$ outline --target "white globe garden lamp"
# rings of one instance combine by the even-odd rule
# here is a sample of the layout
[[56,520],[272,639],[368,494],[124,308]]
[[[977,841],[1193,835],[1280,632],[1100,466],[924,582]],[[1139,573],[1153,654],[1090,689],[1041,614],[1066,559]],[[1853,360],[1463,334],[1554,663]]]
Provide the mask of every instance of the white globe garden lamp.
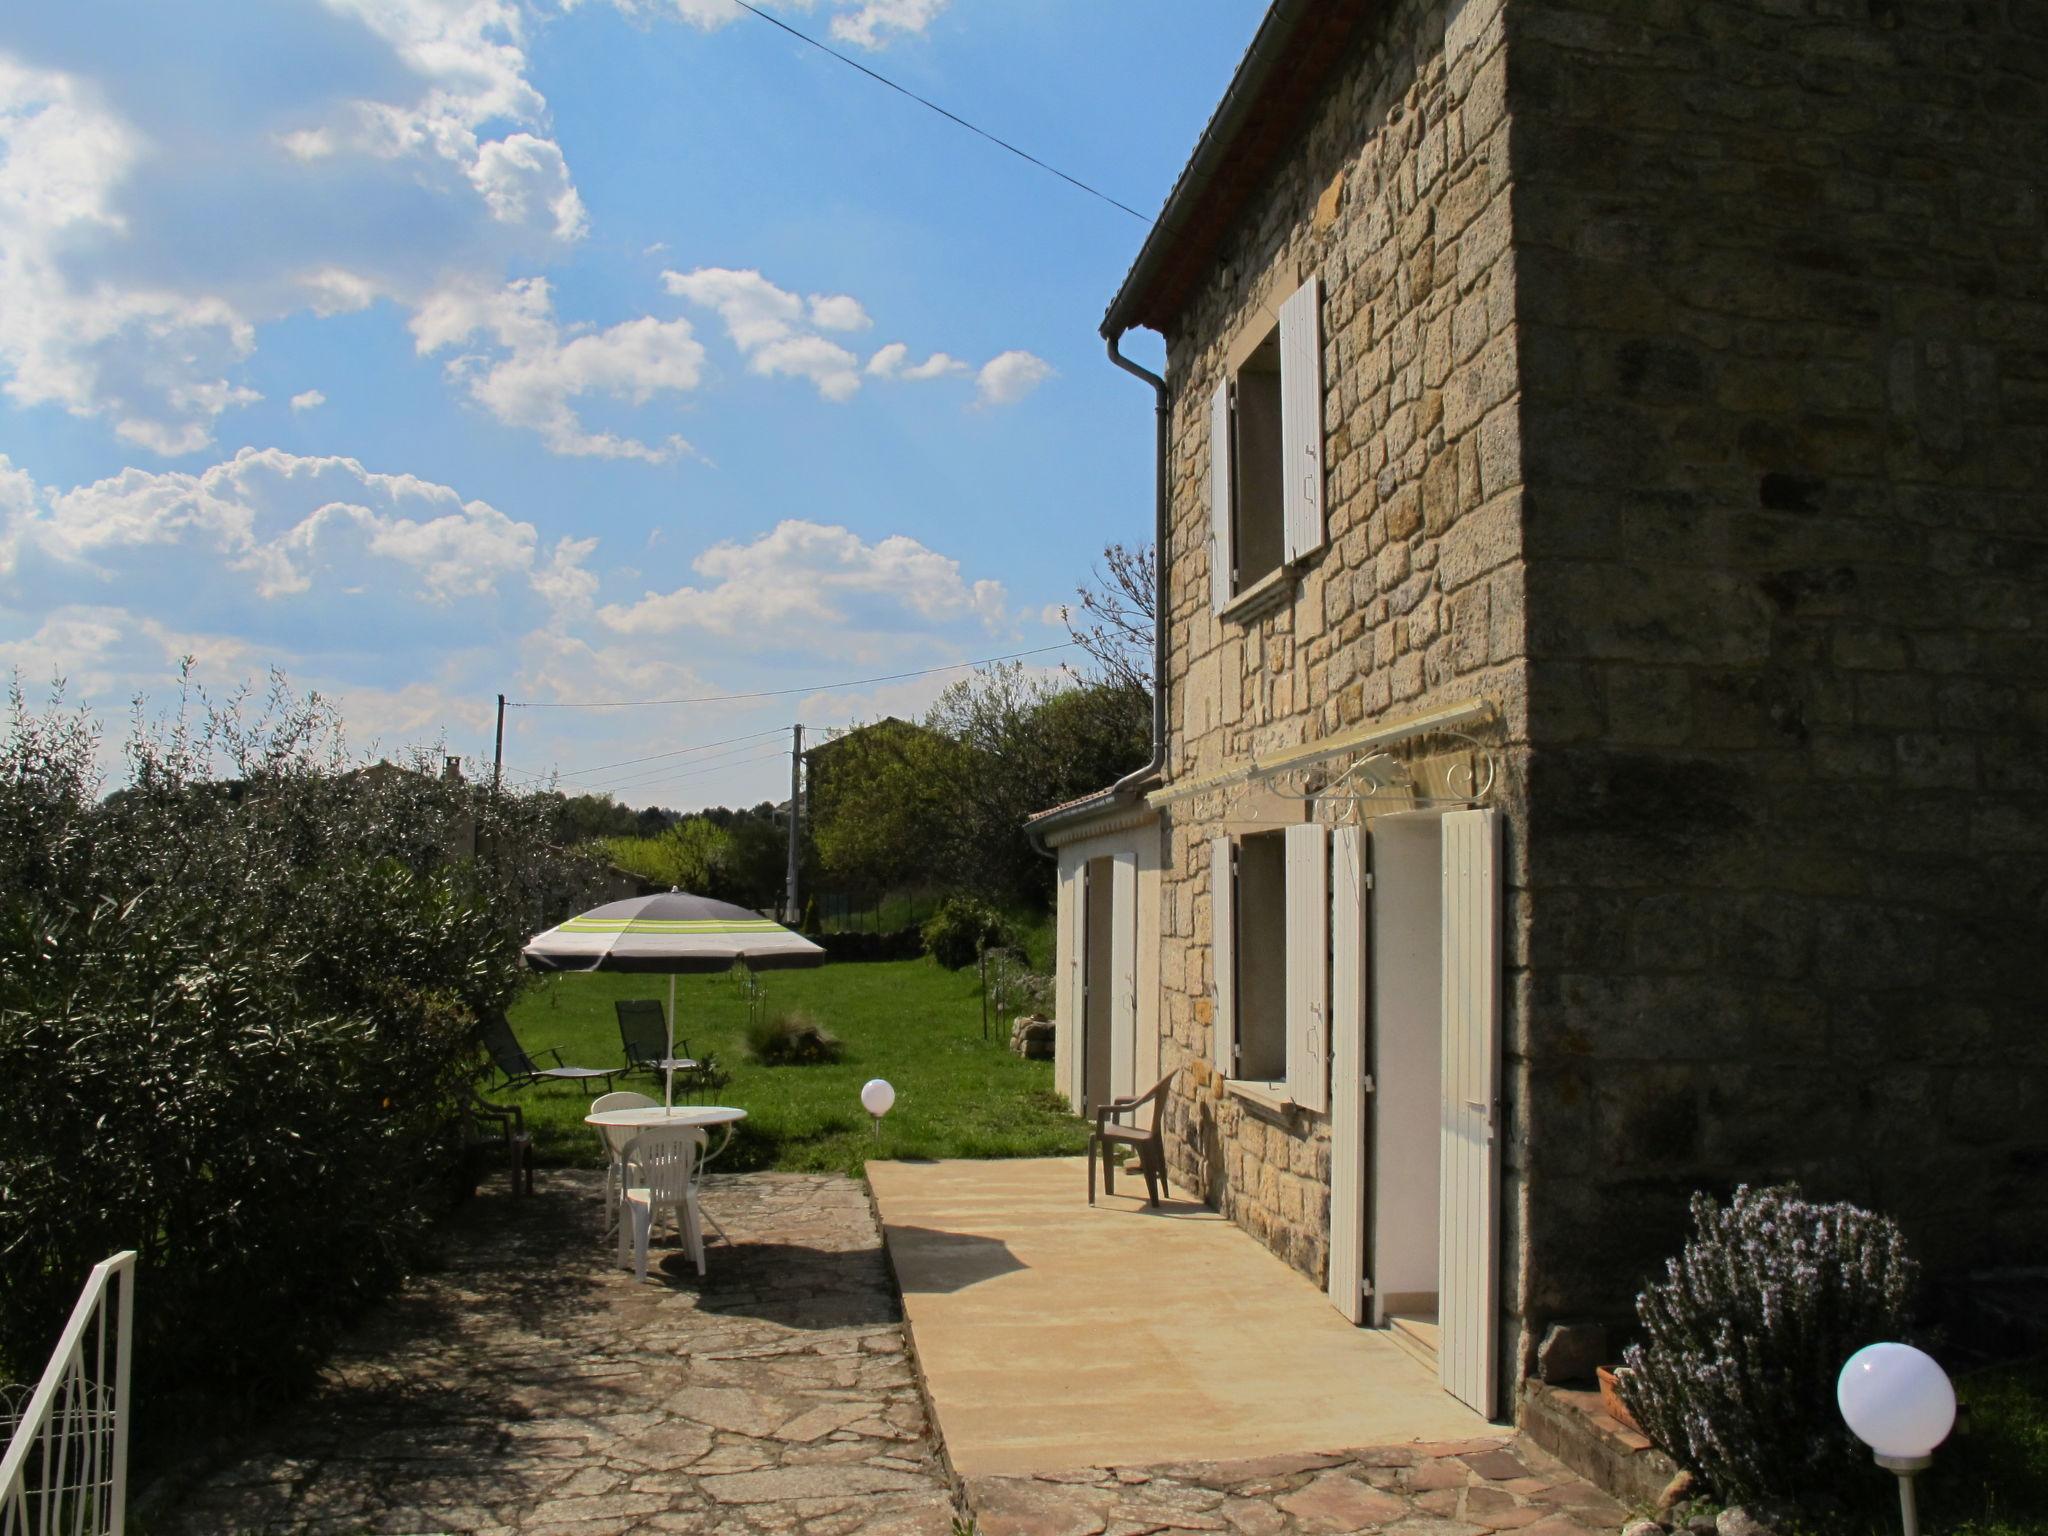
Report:
[[895,1090],[888,1081],[881,1079],[868,1080],[860,1092],[860,1100],[864,1108],[874,1119],[875,1136],[878,1141],[881,1119],[891,1109],[895,1100]]
[[1909,1345],[1889,1342],[1868,1345],[1849,1358],[1838,1377],[1837,1402],[1850,1431],[1872,1449],[1877,1464],[1898,1475],[1905,1536],[1919,1536],[1912,1476],[1931,1465],[1933,1450],[1948,1437],[1956,1415],[1956,1398],[1948,1376],[1929,1355]]

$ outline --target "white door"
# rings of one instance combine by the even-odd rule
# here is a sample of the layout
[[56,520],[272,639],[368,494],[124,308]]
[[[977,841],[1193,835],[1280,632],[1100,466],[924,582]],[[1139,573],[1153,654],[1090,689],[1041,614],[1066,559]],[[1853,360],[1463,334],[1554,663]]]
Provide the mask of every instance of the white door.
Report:
[[1442,956],[1443,1068],[1439,1245],[1440,1381],[1445,1389],[1490,1419],[1498,1413],[1500,934],[1500,817],[1492,811],[1459,811],[1443,816]]
[[1365,1322],[1365,1142],[1369,1104],[1367,1036],[1367,840],[1360,826],[1340,826],[1333,831],[1331,848],[1330,1105],[1332,1136],[1328,1294],[1333,1305],[1354,1325]]
[[1137,858],[1135,852],[1117,852],[1112,863],[1111,1006],[1110,1096],[1124,1098],[1138,1091],[1134,1080],[1137,1026]]

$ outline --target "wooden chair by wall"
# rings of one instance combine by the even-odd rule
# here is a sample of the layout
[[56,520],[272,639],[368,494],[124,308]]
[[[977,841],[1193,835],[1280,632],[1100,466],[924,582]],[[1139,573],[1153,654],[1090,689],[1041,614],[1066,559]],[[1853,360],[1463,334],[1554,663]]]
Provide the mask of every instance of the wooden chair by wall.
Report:
[[[1166,1182],[1163,1149],[1164,1096],[1175,1074],[1170,1072],[1145,1093],[1098,1106],[1088,1152],[1088,1201],[1095,1204],[1095,1170],[1098,1153],[1101,1161],[1104,1193],[1113,1195],[1114,1149],[1120,1145],[1132,1148],[1147,1188],[1149,1204],[1156,1207]],[[1135,1116],[1149,1108],[1143,1124],[1117,1124],[1112,1122],[1124,1116]]]

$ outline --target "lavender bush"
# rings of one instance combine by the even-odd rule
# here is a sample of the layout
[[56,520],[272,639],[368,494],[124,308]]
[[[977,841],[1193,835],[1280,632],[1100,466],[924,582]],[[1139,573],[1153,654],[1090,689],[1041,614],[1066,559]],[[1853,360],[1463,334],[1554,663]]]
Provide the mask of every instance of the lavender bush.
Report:
[[1758,1190],[1743,1186],[1725,1207],[1703,1193],[1692,1198],[1695,1235],[1668,1265],[1666,1279],[1643,1290],[1636,1305],[1646,1340],[1625,1351],[1624,1401],[1649,1435],[1702,1478],[1720,1499],[1813,1505],[1817,1499],[1854,1498],[1869,1478],[1869,1457],[1844,1427],[1833,1396],[1840,1367],[1863,1344],[1904,1337],[1917,1271],[1894,1221],[1845,1203],[1809,1203],[1794,1186]]

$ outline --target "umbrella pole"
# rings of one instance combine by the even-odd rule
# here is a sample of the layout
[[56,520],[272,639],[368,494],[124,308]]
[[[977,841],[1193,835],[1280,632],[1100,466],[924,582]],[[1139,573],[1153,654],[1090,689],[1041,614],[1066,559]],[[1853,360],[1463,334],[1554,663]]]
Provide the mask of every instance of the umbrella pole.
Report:
[[669,978],[669,996],[666,1017],[666,1047],[664,1061],[665,1092],[664,1097],[665,1114],[672,1109],[674,1061],[674,1030],[676,999],[676,977],[672,971]]

